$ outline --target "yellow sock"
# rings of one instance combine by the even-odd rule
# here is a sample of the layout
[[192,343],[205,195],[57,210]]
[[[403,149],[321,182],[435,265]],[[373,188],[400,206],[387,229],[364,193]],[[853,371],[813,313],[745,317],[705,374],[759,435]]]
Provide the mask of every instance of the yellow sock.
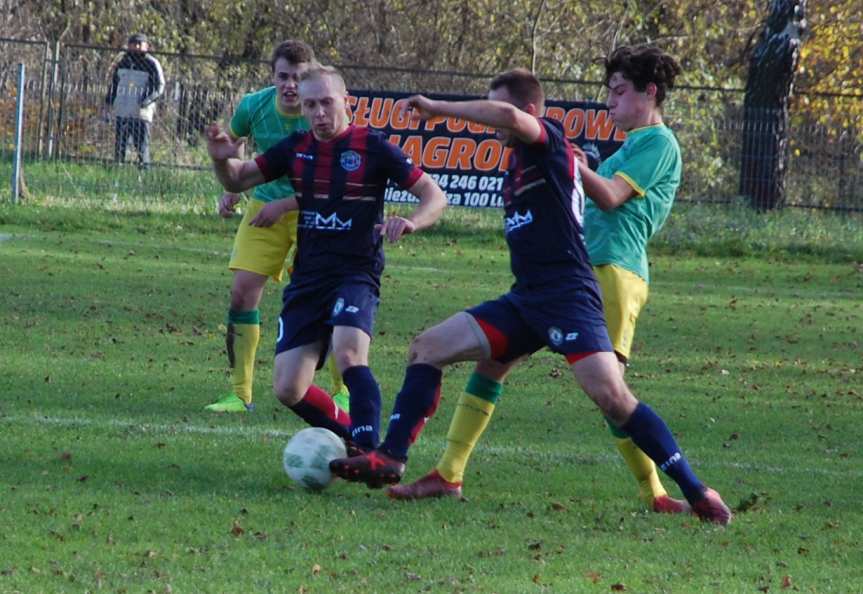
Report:
[[652,505],[654,499],[667,494],[659,478],[655,464],[629,437],[615,439],[617,448],[637,481],[639,486],[639,497],[648,505]]
[[232,386],[235,394],[247,404],[252,403],[252,389],[255,358],[260,336],[260,321],[258,309],[250,312],[229,312],[229,321],[226,339],[229,361],[231,365]]
[[329,358],[329,365],[332,381],[332,390],[331,394],[336,394],[342,390],[345,386],[342,375],[336,364],[335,357],[331,354]]
[[459,400],[447,436],[447,447],[437,466],[437,470],[444,479],[450,482],[462,482],[468,460],[479,438],[484,431],[496,406],[490,402],[469,394],[462,394]]
[[475,373],[469,379],[465,392],[459,399],[447,436],[447,447],[436,468],[440,475],[449,482],[462,482],[468,459],[489,422],[494,410],[496,402],[502,391],[502,384]]

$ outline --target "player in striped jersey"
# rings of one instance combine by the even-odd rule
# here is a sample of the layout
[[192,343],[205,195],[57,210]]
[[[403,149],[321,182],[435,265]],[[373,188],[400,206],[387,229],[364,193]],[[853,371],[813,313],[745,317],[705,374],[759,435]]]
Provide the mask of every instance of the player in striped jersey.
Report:
[[[302,111],[312,127],[309,132],[296,132],[253,160],[238,160],[238,143],[216,125],[208,129],[208,147],[217,176],[227,190],[241,191],[285,175],[297,189],[294,198],[275,202],[272,215],[299,209],[296,259],[290,283],[285,289],[274,366],[274,388],[280,401],[301,415],[296,406],[312,381],[316,366],[321,364],[330,344],[339,368],[350,391],[351,434],[333,430],[359,448],[370,449],[378,445],[381,391],[368,366],[368,353],[379,296],[380,281],[384,265],[383,240],[397,241],[404,235],[430,226],[440,217],[447,199],[438,185],[380,132],[348,124],[346,116],[347,93],[342,77],[332,68],[318,67],[302,74],[299,89]],[[384,194],[389,180],[419,197],[419,204],[410,215],[383,218]]]

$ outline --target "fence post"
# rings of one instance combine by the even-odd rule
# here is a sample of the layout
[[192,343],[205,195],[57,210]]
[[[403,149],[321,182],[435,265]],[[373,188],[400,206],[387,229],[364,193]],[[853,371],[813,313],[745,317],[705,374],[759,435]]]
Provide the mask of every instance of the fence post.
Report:
[[12,176],[12,200],[13,204],[17,204],[20,192],[21,178],[21,163],[23,136],[24,103],[25,81],[25,63],[19,63],[18,68],[17,98],[16,105],[16,116],[15,139]]
[[49,69],[51,62],[51,51],[49,42],[45,42],[43,56],[41,73],[39,107],[38,121],[36,127],[37,133],[36,154],[41,158],[44,154],[45,128],[45,118],[46,100],[50,97],[47,90]]
[[54,43],[50,80],[48,94],[48,111],[46,119],[46,137],[47,141],[45,158],[51,159],[53,155],[54,145],[53,131],[54,109],[54,94],[59,73],[60,49],[60,41]]

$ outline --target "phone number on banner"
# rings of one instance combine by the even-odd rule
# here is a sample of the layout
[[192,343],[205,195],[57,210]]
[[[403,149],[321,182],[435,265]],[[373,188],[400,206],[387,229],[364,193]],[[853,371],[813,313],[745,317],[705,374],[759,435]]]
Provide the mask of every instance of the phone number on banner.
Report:
[[[466,174],[430,173],[429,175],[435,180],[448,197],[448,204],[452,206],[461,206],[478,208],[503,207],[501,192],[503,183],[503,176],[489,176]],[[393,203],[415,203],[419,200],[408,191],[392,187],[388,187],[385,194],[385,201]]]

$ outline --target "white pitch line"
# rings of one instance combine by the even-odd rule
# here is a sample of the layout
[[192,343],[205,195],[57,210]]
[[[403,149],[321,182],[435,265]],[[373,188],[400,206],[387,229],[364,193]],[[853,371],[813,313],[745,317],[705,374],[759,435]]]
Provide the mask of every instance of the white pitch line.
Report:
[[[0,417],[0,423],[68,427],[92,427],[98,429],[120,429],[152,434],[184,434],[255,438],[265,437],[289,439],[295,432],[275,429],[245,426],[210,426],[187,424],[177,424],[143,423],[130,420],[108,419],[92,419],[77,417],[59,417],[44,415],[16,415]],[[575,451],[567,453],[552,453],[538,451],[534,448],[516,446],[480,445],[477,451],[482,455],[503,456],[522,459],[527,458],[536,460],[546,459],[566,462],[574,459],[583,463],[620,463],[619,457],[612,454],[586,454]],[[723,467],[749,472],[760,472],[779,475],[791,474],[817,475],[849,479],[863,479],[863,472],[844,469],[837,470],[821,467],[816,468],[792,466],[788,467],[738,462],[708,462],[698,461],[697,465],[703,467]],[[439,450],[445,446],[444,439],[430,439],[423,442]]]

